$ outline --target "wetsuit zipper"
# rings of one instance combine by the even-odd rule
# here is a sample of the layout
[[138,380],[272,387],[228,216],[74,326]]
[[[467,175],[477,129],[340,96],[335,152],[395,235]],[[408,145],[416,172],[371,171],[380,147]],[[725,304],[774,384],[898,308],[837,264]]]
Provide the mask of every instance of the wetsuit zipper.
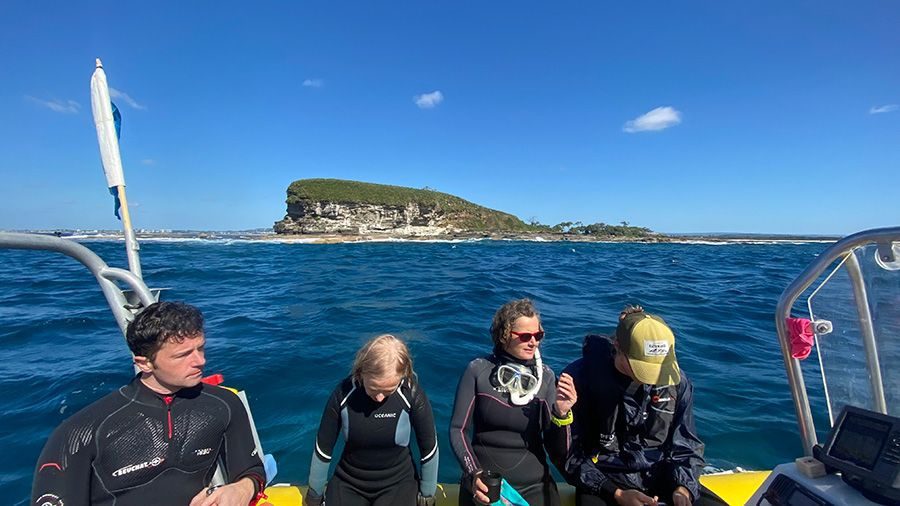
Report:
[[164,396],[163,399],[166,405],[167,409],[168,440],[172,440],[173,436],[173,426],[171,410],[171,405],[174,399],[174,396]]

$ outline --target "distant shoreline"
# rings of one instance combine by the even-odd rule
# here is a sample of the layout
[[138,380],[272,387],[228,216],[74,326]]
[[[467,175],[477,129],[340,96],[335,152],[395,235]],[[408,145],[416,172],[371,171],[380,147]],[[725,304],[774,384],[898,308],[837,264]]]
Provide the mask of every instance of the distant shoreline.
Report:
[[[838,236],[785,235],[769,234],[708,234],[672,235],[656,234],[642,237],[596,236],[555,233],[468,233],[414,236],[386,233],[360,234],[304,234],[296,235],[278,234],[266,230],[232,231],[140,230],[136,233],[138,240],[160,241],[173,240],[206,240],[211,241],[232,240],[313,244],[330,244],[372,242],[443,242],[498,241],[589,243],[710,244],[768,244],[791,243],[830,243],[839,240]],[[23,232],[57,236],[77,240],[122,240],[124,235],[119,230],[32,230]]]

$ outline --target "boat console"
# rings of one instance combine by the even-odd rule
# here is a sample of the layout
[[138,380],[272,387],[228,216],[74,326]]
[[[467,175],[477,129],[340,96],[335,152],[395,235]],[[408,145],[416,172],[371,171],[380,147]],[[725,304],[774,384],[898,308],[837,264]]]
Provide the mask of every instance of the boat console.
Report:
[[840,472],[845,482],[861,492],[865,496],[881,504],[900,504],[900,418],[886,415],[847,405],[834,427],[824,448],[816,447],[813,454],[829,468]]
[[[776,313],[776,324],[805,456],[795,462],[777,466],[746,504],[753,506],[769,505],[786,506],[900,505],[900,369],[896,366],[900,358],[900,273],[900,227],[865,231],[842,239],[822,253],[782,294]],[[813,331],[818,367],[812,365],[808,378],[821,377],[823,399],[816,402],[818,421],[824,421],[826,414],[829,426],[824,444],[820,444],[801,363],[810,353],[797,353],[792,344],[797,336],[788,329],[787,323],[800,304],[796,303],[802,294],[807,294],[808,325]]]
[[824,447],[818,445],[813,451],[815,459],[823,464],[827,472],[812,473],[800,462],[778,466],[748,504],[754,505],[795,506],[824,506],[900,504],[900,418],[885,415],[847,405],[832,430]]

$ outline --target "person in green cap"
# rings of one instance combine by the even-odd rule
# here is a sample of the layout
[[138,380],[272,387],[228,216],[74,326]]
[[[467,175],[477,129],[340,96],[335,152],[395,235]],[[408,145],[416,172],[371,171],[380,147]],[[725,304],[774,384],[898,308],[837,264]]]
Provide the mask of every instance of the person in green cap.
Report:
[[567,426],[572,442],[565,461],[556,463],[577,491],[576,504],[585,506],[604,505],[632,506],[664,504],[678,506],[694,505],[700,496],[699,474],[703,464],[703,445],[696,433],[692,411],[692,385],[676,361],[674,333],[662,318],[645,312],[640,306],[630,306],[620,313],[617,329],[613,336],[590,335],[585,338],[581,357],[563,371],[573,377],[579,401],[573,408],[573,423]]

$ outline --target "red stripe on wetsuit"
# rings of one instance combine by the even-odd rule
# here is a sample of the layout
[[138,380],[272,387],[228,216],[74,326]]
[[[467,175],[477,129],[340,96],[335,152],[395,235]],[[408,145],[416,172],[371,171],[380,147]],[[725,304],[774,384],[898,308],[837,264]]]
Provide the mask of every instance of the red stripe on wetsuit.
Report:
[[174,396],[163,396],[163,400],[167,407],[168,438],[171,440],[173,437],[173,426],[171,410],[171,405],[174,399]]

